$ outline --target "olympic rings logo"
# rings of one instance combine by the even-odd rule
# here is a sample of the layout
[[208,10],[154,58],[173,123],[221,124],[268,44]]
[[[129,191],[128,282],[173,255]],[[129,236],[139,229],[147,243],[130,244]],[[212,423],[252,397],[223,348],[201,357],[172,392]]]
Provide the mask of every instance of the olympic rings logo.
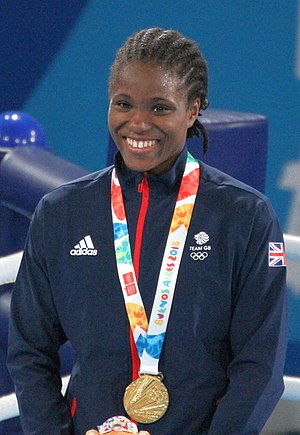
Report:
[[196,261],[198,260],[202,261],[208,257],[208,253],[206,252],[192,252],[190,255],[191,258]]

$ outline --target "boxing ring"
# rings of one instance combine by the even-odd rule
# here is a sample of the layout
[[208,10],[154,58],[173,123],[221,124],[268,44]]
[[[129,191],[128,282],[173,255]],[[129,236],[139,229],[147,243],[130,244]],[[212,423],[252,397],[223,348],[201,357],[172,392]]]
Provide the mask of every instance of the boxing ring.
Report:
[[[16,278],[22,257],[23,251],[17,253],[9,255],[4,257],[0,257],[0,286],[14,282]],[[18,408],[17,401],[15,393],[0,397],[0,422],[19,416],[19,412]],[[69,376],[63,376],[62,379],[62,394],[64,394],[66,390],[69,379]]]

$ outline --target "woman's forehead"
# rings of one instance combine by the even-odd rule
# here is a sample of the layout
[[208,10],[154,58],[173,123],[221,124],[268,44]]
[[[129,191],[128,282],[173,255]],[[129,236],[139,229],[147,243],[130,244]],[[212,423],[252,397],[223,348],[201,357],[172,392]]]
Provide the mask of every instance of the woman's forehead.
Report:
[[180,81],[176,74],[169,71],[159,65],[148,62],[148,63],[137,61],[128,64],[121,70],[112,86],[112,91],[115,92],[135,91],[137,90],[142,91],[146,94],[149,93],[168,94],[176,92],[177,93],[180,87]]

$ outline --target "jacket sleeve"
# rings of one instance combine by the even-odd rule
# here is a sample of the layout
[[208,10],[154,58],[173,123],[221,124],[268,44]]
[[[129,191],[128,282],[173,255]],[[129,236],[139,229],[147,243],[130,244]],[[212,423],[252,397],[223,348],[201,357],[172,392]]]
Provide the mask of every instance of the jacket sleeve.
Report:
[[268,261],[269,242],[283,242],[283,236],[277,219],[267,200],[258,206],[240,265],[233,286],[232,317],[230,333],[230,339],[232,359],[227,371],[228,385],[226,393],[220,401],[210,426],[209,435],[218,434],[259,434],[281,396],[284,388],[283,379],[283,373],[287,342],[286,281],[286,267],[270,267]]
[[27,239],[23,257],[13,292],[11,306],[7,365],[15,385],[22,426],[25,434],[37,435],[46,434],[72,434],[72,419],[65,400],[61,393],[61,379],[59,371],[59,348],[67,339],[61,327],[51,293],[51,286],[48,280],[44,231],[43,207],[39,205],[32,222]]

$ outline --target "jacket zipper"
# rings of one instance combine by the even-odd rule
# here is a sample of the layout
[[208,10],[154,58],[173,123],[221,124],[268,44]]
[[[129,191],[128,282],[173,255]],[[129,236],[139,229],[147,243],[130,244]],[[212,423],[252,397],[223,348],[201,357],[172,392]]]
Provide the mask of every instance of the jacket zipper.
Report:
[[144,172],[144,176],[138,187],[138,192],[142,194],[142,198],[140,210],[138,218],[136,232],[134,250],[133,259],[135,274],[138,282],[140,257],[144,225],[149,203],[149,195],[148,174]]
[[[143,233],[145,220],[147,213],[149,202],[149,195],[148,174],[144,172],[144,177],[138,186],[138,190],[142,195],[142,200],[137,223],[135,241],[133,257],[133,262],[136,279],[138,282],[141,249]],[[139,378],[140,361],[136,347],[131,329],[130,330],[130,345],[131,349],[132,371],[132,380]]]

